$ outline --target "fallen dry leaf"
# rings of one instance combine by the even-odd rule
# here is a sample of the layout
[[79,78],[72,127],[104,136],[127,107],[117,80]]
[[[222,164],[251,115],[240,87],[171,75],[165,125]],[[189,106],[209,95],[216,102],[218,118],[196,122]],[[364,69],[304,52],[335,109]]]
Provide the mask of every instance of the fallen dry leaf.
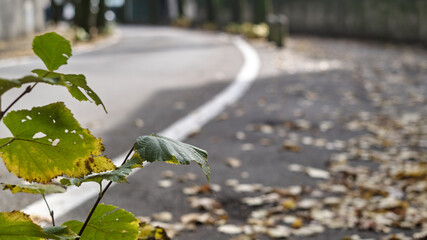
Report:
[[158,182],[158,186],[161,188],[168,188],[172,186],[173,184],[173,182],[171,180],[167,179],[162,179],[164,180],[159,180]]
[[330,177],[330,173],[327,171],[320,169],[309,167],[308,166],[305,170],[305,171],[307,174],[309,176],[313,178],[324,179],[329,179]]
[[227,234],[233,235],[242,233],[243,231],[242,227],[230,224],[226,224],[228,225],[222,225],[217,228],[217,231],[222,233]]
[[279,225],[273,228],[268,228],[266,232],[266,233],[269,237],[277,239],[280,238],[288,238],[291,234],[291,232],[289,228],[285,226],[281,225]]
[[173,217],[173,216],[171,212],[167,212],[165,210],[164,212],[154,213],[153,215],[153,219],[156,221],[164,222],[168,222],[172,221]]
[[240,160],[236,158],[227,158],[227,162],[226,160],[227,165],[231,167],[232,168],[238,168],[242,166],[240,165],[242,165]]
[[189,213],[182,216],[181,216],[180,220],[182,224],[199,223],[205,224],[212,223],[214,222],[213,217],[208,213]]
[[283,148],[286,150],[294,152],[299,152],[301,151],[301,147],[299,146],[297,142],[289,140],[285,140],[283,143]]
[[193,197],[188,198],[188,199],[192,208],[203,210],[206,210],[210,211],[216,209],[222,208],[221,204],[219,202],[212,198],[203,197],[205,198],[203,198]]
[[254,145],[250,143],[246,143],[241,145],[241,150],[244,151],[252,151],[254,149]]

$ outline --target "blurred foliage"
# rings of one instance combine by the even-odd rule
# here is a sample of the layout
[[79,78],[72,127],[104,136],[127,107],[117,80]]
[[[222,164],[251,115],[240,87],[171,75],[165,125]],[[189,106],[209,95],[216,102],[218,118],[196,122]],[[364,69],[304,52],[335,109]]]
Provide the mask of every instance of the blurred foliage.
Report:
[[237,34],[241,34],[249,38],[265,38],[268,36],[269,32],[269,28],[267,24],[266,23],[256,24],[255,24],[247,22],[241,24],[235,23],[231,23],[226,26],[225,30],[230,33]]

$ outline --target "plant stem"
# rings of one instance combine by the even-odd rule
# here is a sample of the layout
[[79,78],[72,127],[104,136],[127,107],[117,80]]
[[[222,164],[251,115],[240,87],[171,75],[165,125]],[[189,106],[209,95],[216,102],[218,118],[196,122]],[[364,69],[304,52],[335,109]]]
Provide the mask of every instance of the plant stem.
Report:
[[44,202],[45,202],[47,207],[52,220],[52,225],[55,226],[54,213],[50,208],[50,207],[46,199],[44,194],[41,194],[43,198]]
[[32,89],[36,86],[37,83],[36,83],[32,86],[28,86],[24,91],[24,92],[19,95],[5,110],[0,112],[0,119],[4,118],[3,117],[10,108],[26,94],[30,93]]
[[[0,120],[1,120],[10,108],[25,95],[31,92],[32,90],[39,82],[37,82],[32,85],[33,86],[28,86],[21,95],[18,96],[4,111],[0,111]],[[45,77],[50,73],[52,72],[48,71],[40,78],[43,78]],[[1,109],[1,105],[0,107]]]
[[[112,185],[113,181],[109,181],[105,188],[102,191],[102,186],[100,182],[100,192],[97,199],[94,204],[85,221],[83,225],[78,234],[80,236],[76,238],[76,240],[80,239],[86,227],[96,208],[104,195],[111,185]],[[121,165],[123,165],[127,160],[134,149],[134,144],[126,156],[124,160]]]

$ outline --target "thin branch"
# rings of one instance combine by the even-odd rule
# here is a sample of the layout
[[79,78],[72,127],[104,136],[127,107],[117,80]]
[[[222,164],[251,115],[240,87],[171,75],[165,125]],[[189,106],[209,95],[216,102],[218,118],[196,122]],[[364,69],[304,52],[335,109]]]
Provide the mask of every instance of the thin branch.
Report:
[[4,118],[3,117],[9,109],[25,95],[31,92],[31,90],[38,84],[36,83],[32,86],[28,86],[24,91],[24,92],[19,95],[5,110],[0,112],[0,119]]
[[49,205],[46,199],[44,194],[41,194],[43,198],[44,202],[45,202],[47,207],[52,220],[52,225],[55,226],[55,223],[54,214],[53,210],[51,210]]
[[[105,190],[102,190],[102,186],[100,182],[100,192],[97,199],[94,204],[85,221],[83,225],[78,234],[80,236],[76,238],[76,240],[80,239],[84,231],[96,208],[104,195],[111,185],[112,185],[113,181],[109,181],[109,182],[104,189]],[[134,144],[126,156],[124,160],[121,165],[125,164],[130,155],[133,152],[134,148]]]
[[[0,121],[4,116],[16,102],[17,102],[24,96],[32,91],[32,89],[40,82],[37,82],[32,85],[33,86],[28,86],[21,95],[18,96],[4,111],[0,111]],[[40,78],[43,78],[45,77],[50,73],[52,72],[48,71]]]

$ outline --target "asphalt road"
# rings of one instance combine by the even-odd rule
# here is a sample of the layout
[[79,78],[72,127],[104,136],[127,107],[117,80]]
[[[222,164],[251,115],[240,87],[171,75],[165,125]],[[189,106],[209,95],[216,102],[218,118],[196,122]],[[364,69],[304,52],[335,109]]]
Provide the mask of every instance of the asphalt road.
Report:
[[[138,136],[161,131],[172,123],[211,98],[235,78],[242,64],[242,57],[238,50],[232,45],[229,37],[220,33],[209,33],[171,28],[131,26],[124,26],[119,28],[121,35],[119,43],[98,50],[95,45],[93,51],[75,54],[69,61],[68,65],[58,70],[68,73],[80,73],[85,75],[89,84],[101,98],[108,110],[108,115],[99,107],[87,102],[79,102],[70,97],[66,90],[56,87],[40,85],[18,103],[13,109],[29,108],[58,101],[64,101],[82,125],[90,129],[94,135],[103,139],[108,157],[113,158],[128,150]],[[14,196],[8,192],[0,192],[0,206],[3,212],[22,208],[38,197],[19,194]],[[33,61],[0,69],[0,76],[12,78],[26,75],[33,69],[42,67],[41,61]],[[17,182],[2,166],[0,178],[2,182]],[[2,100],[4,104],[23,89],[17,89],[4,96]],[[1,129],[2,136],[8,136],[8,129]]]
[[[296,37],[290,39],[285,50],[279,50],[264,42],[253,42],[263,62],[258,80],[241,100],[226,109],[221,115],[185,141],[208,150],[212,174],[210,187],[197,165],[177,166],[158,163],[149,165],[129,178],[129,184],[117,184],[109,190],[103,201],[131,211],[137,216],[154,217],[156,213],[167,211],[173,218],[162,221],[177,227],[187,213],[206,214],[214,218],[214,223],[201,219],[195,225],[187,224],[174,239],[262,239],[273,239],[268,236],[288,231],[293,239],[342,239],[355,233],[363,239],[379,239],[391,232],[402,232],[411,237],[420,227],[392,228],[393,224],[410,221],[417,218],[410,215],[395,215],[401,210],[401,205],[393,205],[392,209],[370,209],[377,206],[375,201],[403,200],[407,203],[413,214],[426,212],[422,192],[406,192],[400,186],[415,185],[416,179],[391,179],[389,171],[399,169],[407,163],[425,161],[427,140],[425,136],[427,83],[426,51],[418,48],[345,40]],[[108,118],[97,117],[101,109],[92,108],[81,112],[84,124],[93,128],[95,133],[104,138],[108,154],[113,157],[127,150],[136,136],[161,130],[223,89],[234,77],[242,63],[240,55],[223,35],[162,28],[141,28],[125,28],[123,42],[104,50],[77,56],[74,64],[83,67],[107,61],[107,52],[112,54],[110,61],[116,64],[123,61],[123,68],[138,72],[116,71],[105,76],[108,82],[136,80],[119,86],[104,83],[102,78],[91,77],[93,67],[86,73],[89,79],[95,78],[93,85],[104,99],[111,116],[118,114],[119,118],[110,123]],[[93,199],[57,220],[61,222],[71,219],[83,220],[93,203]],[[235,234],[223,234],[221,216]],[[389,216],[400,221],[393,221],[390,229],[380,227]],[[142,65],[127,58],[145,59],[147,68],[142,72]],[[170,61],[171,67],[153,67],[155,58],[163,64]],[[139,129],[134,123],[136,119],[142,119],[145,125]],[[141,43],[144,39],[155,46],[163,46],[153,49]],[[387,188],[387,200],[377,193]],[[117,68],[112,66],[97,70],[98,73]],[[335,164],[345,167],[336,173]],[[156,81],[137,84],[147,78]],[[130,105],[137,96],[144,99]],[[395,152],[404,152],[407,157],[402,158]],[[189,194],[188,187],[200,190]],[[152,93],[147,93],[147,85],[151,85]],[[161,80],[167,87],[157,87]],[[171,46],[161,45],[162,41],[168,42]],[[367,207],[362,207],[361,202],[368,203]],[[82,58],[83,63],[78,63],[77,58]],[[346,227],[357,221],[356,226]],[[335,224],[336,229],[326,228]],[[330,203],[331,197],[338,202]],[[254,228],[263,233],[254,233]],[[337,154],[345,157],[336,159]],[[365,185],[374,189],[366,190]]]
[[[412,150],[420,153],[410,161],[422,161],[425,154],[425,135],[415,140],[415,146],[408,146],[408,139],[397,140],[392,137],[396,144],[393,148],[380,148],[372,143],[385,131],[392,136],[407,136],[400,129],[411,129],[413,125],[419,126],[415,132],[422,131],[427,113],[425,101],[427,68],[424,61],[427,53],[417,48],[384,45],[344,40],[309,38],[293,38],[285,50],[278,50],[270,45],[260,42],[253,42],[261,57],[263,65],[258,79],[244,97],[196,134],[185,141],[208,150],[212,175],[209,187],[197,165],[179,166],[160,164],[151,164],[129,178],[129,184],[117,185],[111,189],[104,199],[105,203],[118,205],[140,216],[155,218],[156,214],[165,211],[172,215],[172,219],[162,221],[177,229],[187,213],[207,214],[215,220],[200,220],[194,225],[188,225],[173,239],[274,239],[268,235],[278,234],[279,230],[288,231],[291,239],[343,239],[354,234],[364,239],[379,239],[392,233],[401,232],[411,237],[420,228],[381,228],[381,211],[371,211],[370,207],[375,207],[377,196],[369,199],[369,207],[354,209],[360,203],[364,186],[400,191],[401,182],[394,179],[381,179],[388,175],[382,171],[394,167],[400,168],[407,160],[400,161],[392,152]],[[93,203],[93,199],[59,220],[62,221],[72,218],[83,219]],[[334,161],[338,161],[350,170],[347,176],[333,170]],[[409,195],[405,200],[418,213],[426,210]],[[227,219],[228,230],[237,231],[228,235],[221,232],[222,226],[221,218]],[[337,207],[325,204],[330,196],[338,197]],[[355,227],[349,227],[355,214],[360,214]],[[183,193],[185,188],[198,189],[198,193]],[[346,160],[333,160],[336,154],[344,154]],[[335,229],[324,227],[332,223],[343,226]],[[358,150],[372,155],[371,160],[363,154],[357,155]],[[187,178],[190,171],[196,179]],[[261,233],[250,234],[257,228]],[[392,125],[397,122],[401,124],[399,128]],[[379,128],[379,136],[373,133]],[[340,189],[326,190],[334,186]],[[159,96],[151,102],[160,100]],[[250,204],[244,201],[255,201]]]

